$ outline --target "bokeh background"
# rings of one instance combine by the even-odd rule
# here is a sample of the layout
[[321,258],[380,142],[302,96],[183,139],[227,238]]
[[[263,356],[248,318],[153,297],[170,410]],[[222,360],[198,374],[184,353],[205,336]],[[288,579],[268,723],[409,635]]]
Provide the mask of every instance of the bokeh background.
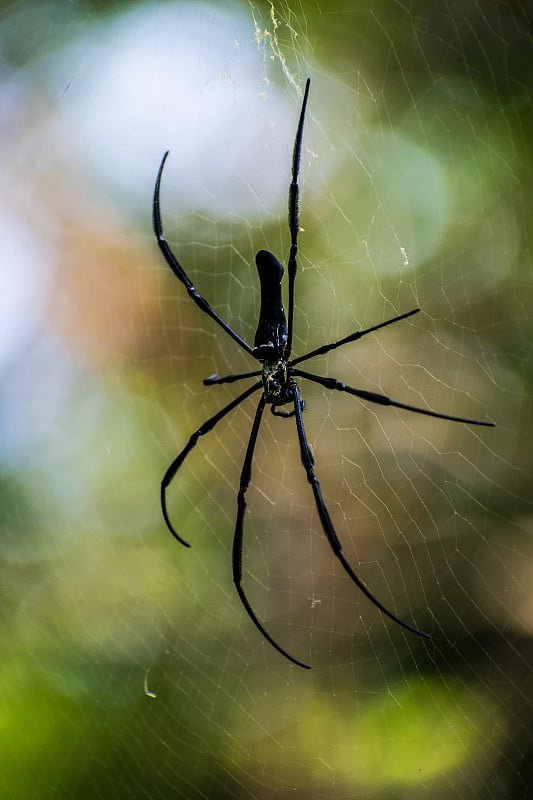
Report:
[[[531,8],[526,2],[292,2],[60,2],[0,3],[0,228],[3,244],[0,328],[0,491],[1,625],[0,793],[3,798],[363,798],[525,798],[533,796],[533,598],[531,370],[532,96],[533,60]],[[312,78],[301,175],[302,199],[294,349],[297,354],[420,305],[421,313],[309,364],[309,369],[420,406],[497,422],[497,428],[475,428],[374,407],[307,383],[305,422],[324,493],[348,559],[384,604],[433,635],[428,643],[382,617],[349,581],[327,546],[299,460],[294,422],[267,416],[258,442],[246,524],[245,586],[259,617],[284,648],[313,666],[309,673],[289,664],[262,640],[238,601],[231,581],[231,546],[239,475],[255,407],[251,399],[199,442],[169,491],[172,519],[192,549],[181,548],[164,527],[159,508],[160,476],[194,429],[237,394],[237,386],[202,387],[206,375],[250,370],[254,366],[196,307],[162,261],[151,231],[152,186],[163,151],[170,149],[162,190],[165,233],[196,285],[239,334],[252,342],[259,303],[253,256],[262,246],[287,259],[286,207],[291,151],[305,77]]]

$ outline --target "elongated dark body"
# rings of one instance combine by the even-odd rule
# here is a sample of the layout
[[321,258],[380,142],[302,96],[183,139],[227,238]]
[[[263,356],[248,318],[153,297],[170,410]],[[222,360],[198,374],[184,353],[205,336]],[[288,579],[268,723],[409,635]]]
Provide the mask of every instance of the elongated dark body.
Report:
[[284,272],[284,268],[278,259],[270,252],[266,250],[260,250],[256,255],[256,264],[260,281],[261,299],[261,304],[258,324],[255,336],[253,352],[254,357],[261,361],[275,362],[284,356],[288,335],[288,328],[282,298],[282,280]]

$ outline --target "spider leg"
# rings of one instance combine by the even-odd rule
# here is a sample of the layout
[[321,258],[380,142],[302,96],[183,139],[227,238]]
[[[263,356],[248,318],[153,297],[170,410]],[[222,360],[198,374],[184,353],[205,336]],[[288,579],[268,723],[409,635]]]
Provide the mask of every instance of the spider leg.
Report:
[[273,403],[270,408],[272,415],[283,418],[290,418],[294,416],[294,410],[289,411],[291,412],[281,411],[276,411],[275,408],[276,408]]
[[260,370],[239,374],[232,374],[221,377],[215,373],[203,380],[204,385],[208,386],[211,385],[227,383],[233,383],[249,377],[256,377],[262,374]]
[[185,271],[172,252],[170,247],[164,237],[160,211],[160,187],[163,170],[169,151],[165,151],[157,175],[153,200],[153,229],[160,249],[168,265],[175,275],[185,286],[190,297],[203,312],[207,314],[248,353],[252,355],[252,348],[219,316],[209,304],[197,291]]
[[245,499],[245,495],[250,483],[252,471],[252,464],[255,446],[265,405],[265,400],[263,395],[258,404],[251,432],[241,473],[237,502],[238,508],[232,550],[232,558],[233,580],[240,599],[248,615],[263,637],[283,656],[293,663],[309,670],[310,666],[293,657],[274,640],[265,629],[255,614],[245,594],[241,584],[242,578],[242,561],[244,518],[247,505]]
[[320,485],[314,471],[314,460],[307,439],[302,418],[300,394],[298,387],[294,383],[294,402],[295,416],[301,454],[301,460],[307,474],[307,478],[313,490],[316,506],[322,526],[334,555],[338,558],[348,575],[368,599],[383,613],[404,628],[425,638],[431,638],[430,635],[403,621],[392,612],[387,609],[370,591],[365,584],[356,574],[342,553],[342,548],[322,496]]
[[297,267],[297,254],[298,246],[297,241],[299,229],[299,193],[298,178],[300,167],[304,122],[310,86],[310,78],[307,78],[293,151],[292,168],[292,179],[289,189],[288,212],[288,218],[291,242],[288,264],[288,335],[284,350],[285,358],[289,357],[292,346],[293,316],[294,308],[294,286]]
[[322,355],[353,341],[357,340],[370,333],[420,312],[420,307],[415,309],[387,320],[381,323],[366,329],[355,332],[335,342],[326,344],[295,359],[291,360],[290,364],[293,366],[318,355]]
[[189,543],[179,536],[172,524],[169,517],[166,500],[166,491],[173,478],[188,454],[195,446],[199,438],[213,429],[219,421],[248,397],[262,386],[262,382],[257,382],[242,393],[217,413],[206,421],[202,426],[191,435],[186,445],[171,463],[164,475],[161,482],[160,497],[162,513],[167,526],[172,535],[184,546],[190,547]]
[[491,421],[484,421],[468,418],[450,415],[419,407],[401,403],[393,400],[384,394],[363,390],[356,389],[348,386],[341,382],[333,378],[321,376],[295,369],[293,374],[324,386],[329,389],[342,391],[368,401],[374,403],[384,406],[391,406],[403,409],[408,411],[451,421],[481,426],[494,427],[495,423]]

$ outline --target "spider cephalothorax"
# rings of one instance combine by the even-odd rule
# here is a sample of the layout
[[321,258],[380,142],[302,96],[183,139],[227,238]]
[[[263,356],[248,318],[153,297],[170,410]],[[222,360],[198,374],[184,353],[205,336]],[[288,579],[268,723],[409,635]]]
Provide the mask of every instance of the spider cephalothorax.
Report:
[[[375,331],[404,319],[418,312],[417,308],[363,330],[354,332],[335,342],[325,344],[299,357],[291,359],[294,301],[294,284],[297,268],[299,220],[298,181],[305,115],[310,83],[307,78],[294,145],[292,161],[292,178],[289,189],[288,218],[291,240],[288,262],[288,322],[282,305],[282,282],[284,267],[270,251],[260,250],[256,256],[261,292],[261,308],[253,348],[227,324],[196,290],[187,274],[171,250],[163,235],[160,211],[160,183],[168,151],[163,156],[156,180],[153,202],[153,225],[158,244],[169,267],[185,287],[192,300],[209,316],[243,349],[262,364],[261,370],[219,377],[216,373],[203,381],[205,385],[232,383],[249,378],[260,378],[196,430],[182,450],[169,466],[161,482],[161,506],[165,521],[172,535],[183,545],[190,546],[176,531],[169,517],[166,500],[166,490],[181,465],[200,437],[212,430],[225,416],[256,392],[263,388],[256,410],[242,468],[237,496],[237,513],[232,552],[233,580],[238,594],[249,616],[259,631],[279,653],[295,664],[305,668],[309,666],[291,655],[273,639],[256,616],[242,587],[242,548],[246,505],[245,496],[251,479],[254,451],[265,406],[269,404],[274,416],[295,418],[302,463],[312,490],[321,525],[334,554],[352,580],[372,603],[386,615],[407,630],[426,638],[430,635],[402,620],[377,600],[344,557],[341,546],[322,496],[303,422],[302,413],[304,405],[296,378],[309,380],[331,390],[346,392],[363,400],[383,406],[390,406],[425,415],[469,424],[490,426],[494,423],[449,415],[395,401],[381,393],[351,387],[336,379],[318,375],[295,368],[297,364],[327,353]],[[292,404],[292,411],[280,411],[278,407]]]
[[281,359],[273,363],[264,361],[262,369],[262,375],[264,390],[264,398],[266,403],[272,404],[272,408],[273,414],[275,407],[287,404],[292,402],[294,397],[294,381],[290,375],[290,368],[285,360]]

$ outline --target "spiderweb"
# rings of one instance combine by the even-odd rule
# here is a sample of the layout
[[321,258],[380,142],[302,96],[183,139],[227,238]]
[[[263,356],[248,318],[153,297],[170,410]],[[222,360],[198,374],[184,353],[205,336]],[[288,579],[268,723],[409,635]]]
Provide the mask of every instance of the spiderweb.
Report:
[[[2,47],[10,75],[5,81],[4,160],[12,195],[0,218],[17,270],[4,315],[2,418],[4,609],[5,737],[0,783],[5,797],[28,797],[38,781],[40,797],[225,798],[513,798],[530,796],[532,780],[531,575],[530,235],[531,19],[520,3],[454,4],[301,4],[250,0],[239,4],[157,3],[76,7],[14,5],[4,11]],[[377,597],[398,616],[432,634],[429,643],[385,619],[354,586],[330,552],[300,460],[295,422],[265,414],[256,448],[245,526],[244,587],[258,616],[277,642],[313,667],[310,673],[290,665],[261,638],[242,607],[232,585],[231,552],[239,477],[256,406],[252,397],[200,440],[169,487],[169,513],[191,549],[180,548],[164,527],[158,505],[160,476],[194,431],[247,385],[203,387],[205,376],[252,370],[256,365],[195,306],[159,256],[149,225],[153,184],[163,150],[170,149],[161,194],[164,233],[198,289],[245,340],[252,344],[260,305],[253,256],[266,247],[286,263],[289,245],[286,209],[292,146],[306,76],[312,79],[302,158],[299,271],[296,286],[294,356],[420,306],[419,313],[305,365],[310,370],[424,409],[497,422],[490,430],[374,406],[303,381],[304,420],[322,490],[346,557]]]

